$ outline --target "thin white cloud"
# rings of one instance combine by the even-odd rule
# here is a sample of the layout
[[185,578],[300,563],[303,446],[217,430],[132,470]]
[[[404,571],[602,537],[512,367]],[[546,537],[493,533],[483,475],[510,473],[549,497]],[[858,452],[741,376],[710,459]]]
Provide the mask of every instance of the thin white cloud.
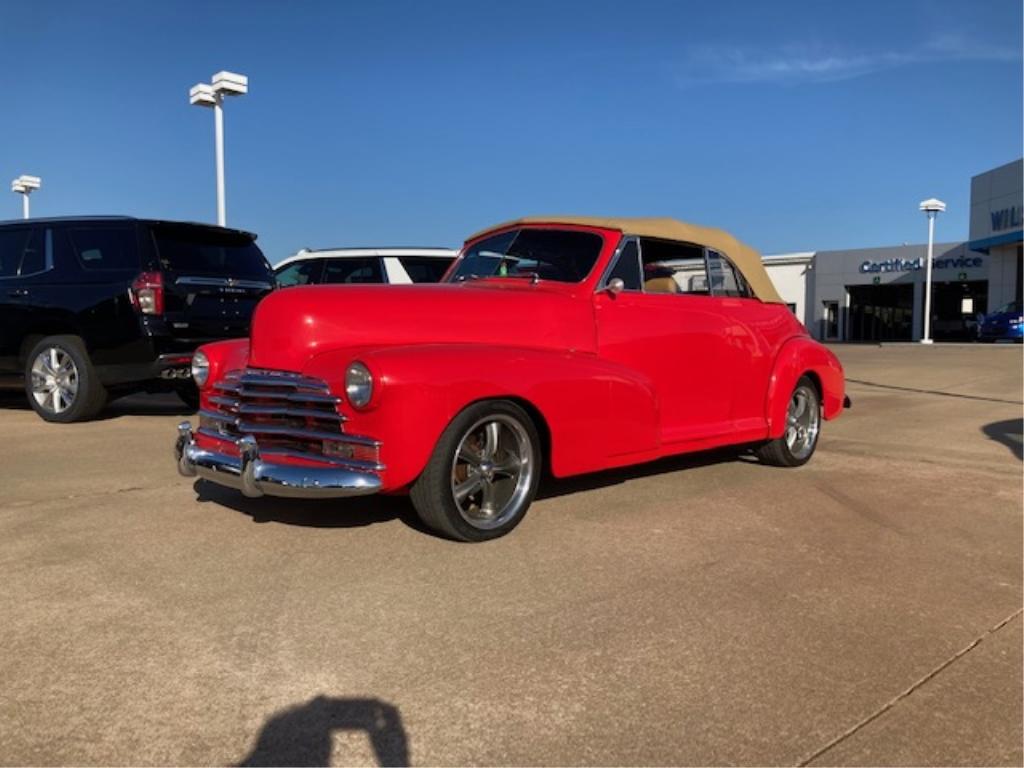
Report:
[[1013,61],[1021,59],[1021,51],[976,44],[955,35],[933,38],[922,45],[902,51],[850,52],[842,48],[817,45],[788,45],[775,48],[748,48],[725,45],[703,45],[690,47],[675,68],[676,81],[684,87],[713,83],[824,83],[848,80],[883,71],[911,65],[950,61]]

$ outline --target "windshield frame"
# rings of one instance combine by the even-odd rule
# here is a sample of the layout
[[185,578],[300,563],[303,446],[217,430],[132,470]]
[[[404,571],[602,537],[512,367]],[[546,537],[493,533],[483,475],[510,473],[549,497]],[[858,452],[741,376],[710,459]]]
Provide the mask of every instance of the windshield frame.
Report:
[[[510,284],[519,283],[535,284],[542,282],[550,286],[578,287],[594,281],[603,271],[609,255],[621,237],[621,232],[594,227],[574,224],[562,224],[555,220],[549,223],[512,224],[483,232],[465,243],[440,282],[450,284],[464,284],[484,281]],[[535,231],[548,230],[583,233],[599,237],[600,244],[593,264],[585,275],[578,280],[572,281],[551,279],[525,273],[514,275],[502,275],[456,276],[468,253],[482,242],[510,232],[527,230]]]

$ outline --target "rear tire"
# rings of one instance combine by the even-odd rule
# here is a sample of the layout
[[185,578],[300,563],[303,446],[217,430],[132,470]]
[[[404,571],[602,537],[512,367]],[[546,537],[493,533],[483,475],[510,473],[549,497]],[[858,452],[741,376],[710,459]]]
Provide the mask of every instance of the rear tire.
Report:
[[821,398],[813,381],[805,375],[798,381],[789,401],[786,412],[786,427],[782,436],[759,446],[755,451],[760,461],[768,465],[786,467],[797,467],[807,463],[813,455],[817,446],[822,418],[821,413]]
[[30,351],[25,364],[25,389],[29,403],[39,416],[48,422],[67,423],[88,420],[99,413],[107,402],[107,393],[92,364],[81,339],[75,336],[62,335],[43,338]]
[[422,522],[440,534],[458,541],[477,542],[497,538],[508,533],[522,521],[536,493],[540,478],[542,462],[538,433],[530,417],[521,407],[509,401],[497,400],[473,404],[460,412],[442,434],[426,467],[411,489],[410,498]]

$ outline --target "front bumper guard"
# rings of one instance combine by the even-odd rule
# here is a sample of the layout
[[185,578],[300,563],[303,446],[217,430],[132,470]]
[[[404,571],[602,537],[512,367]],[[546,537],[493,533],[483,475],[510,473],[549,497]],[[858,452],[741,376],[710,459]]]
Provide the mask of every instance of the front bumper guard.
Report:
[[186,477],[198,477],[240,491],[247,497],[273,496],[295,498],[331,498],[369,495],[380,491],[381,479],[375,473],[333,466],[315,467],[270,462],[262,459],[256,440],[250,436],[244,436],[237,441],[239,452],[238,457],[204,449],[195,442],[191,423],[186,421],[178,425],[178,435],[175,445],[175,455],[179,473]]

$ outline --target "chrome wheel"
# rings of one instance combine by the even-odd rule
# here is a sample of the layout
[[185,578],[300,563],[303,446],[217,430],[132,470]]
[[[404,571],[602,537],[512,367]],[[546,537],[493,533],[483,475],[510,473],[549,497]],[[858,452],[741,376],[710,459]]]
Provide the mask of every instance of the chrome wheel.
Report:
[[799,385],[794,392],[787,410],[787,422],[784,438],[789,451],[795,459],[804,459],[813,452],[820,428],[820,406],[816,392],[807,385]]
[[529,495],[536,467],[533,445],[529,435],[521,423],[510,415],[494,414],[481,419],[465,432],[458,444],[451,465],[450,488],[456,506],[463,520],[475,528],[486,530],[497,528],[515,516]]
[[40,408],[50,413],[59,414],[71,408],[78,394],[79,386],[79,371],[70,354],[65,350],[55,345],[43,349],[34,359],[31,369],[31,394]]

